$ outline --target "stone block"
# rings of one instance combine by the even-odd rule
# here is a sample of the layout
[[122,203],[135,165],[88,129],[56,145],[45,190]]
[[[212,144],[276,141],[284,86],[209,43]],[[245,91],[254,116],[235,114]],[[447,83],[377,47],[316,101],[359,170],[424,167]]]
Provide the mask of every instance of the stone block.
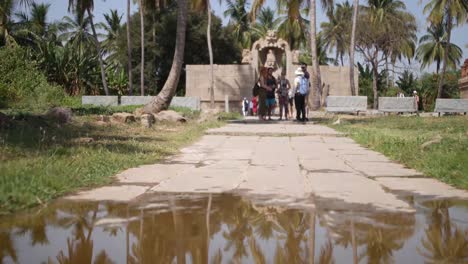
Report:
[[437,99],[435,108],[434,112],[443,113],[464,113],[468,112],[468,99]]
[[82,104],[85,105],[104,106],[117,106],[118,104],[118,96],[82,96]]
[[171,102],[171,106],[176,107],[184,107],[189,108],[193,110],[199,110],[201,109],[200,102],[200,98],[196,97],[174,97]]
[[416,112],[417,110],[415,102],[413,97],[406,97],[402,98],[398,97],[379,97],[379,111],[384,112]]
[[328,96],[326,100],[327,104],[326,111],[329,112],[363,112],[367,111],[367,96]]
[[152,96],[121,96],[121,98],[120,105],[124,106],[141,105],[145,105],[151,101],[154,97]]
[[135,120],[136,120],[134,115],[127,113],[114,113],[112,116],[112,121],[120,123],[126,123],[135,122]]

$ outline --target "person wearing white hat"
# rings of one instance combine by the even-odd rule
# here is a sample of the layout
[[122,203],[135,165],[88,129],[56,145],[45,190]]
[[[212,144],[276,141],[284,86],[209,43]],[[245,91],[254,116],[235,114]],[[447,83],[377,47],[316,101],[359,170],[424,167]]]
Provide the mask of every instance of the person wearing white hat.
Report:
[[295,96],[296,116],[296,120],[298,121],[302,121],[302,122],[306,121],[305,100],[305,99],[309,92],[309,84],[308,79],[305,78],[304,75],[302,68],[298,68],[295,72],[296,78],[295,78],[293,90],[295,91]]

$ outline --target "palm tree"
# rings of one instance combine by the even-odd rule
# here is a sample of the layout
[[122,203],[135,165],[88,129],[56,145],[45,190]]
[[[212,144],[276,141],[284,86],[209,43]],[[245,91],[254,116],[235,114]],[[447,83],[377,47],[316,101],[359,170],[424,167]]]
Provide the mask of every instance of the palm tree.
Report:
[[[312,97],[312,110],[316,110],[320,107],[321,101],[321,85],[322,87],[320,72],[317,50],[317,44],[316,21],[316,0],[310,0],[310,8],[309,12],[310,22],[310,42],[312,57],[312,72],[311,76],[312,82],[312,89],[311,93]],[[321,0],[322,8],[330,10],[333,8],[333,0]]]
[[354,0],[353,7],[353,17],[352,24],[351,39],[349,49],[350,70],[350,81],[351,93],[353,96],[356,95],[356,91],[354,75],[354,62],[355,44],[356,28],[358,16],[359,6],[359,0]]
[[282,38],[286,39],[290,45],[291,49],[297,49],[302,46],[306,46],[307,40],[307,29],[309,22],[302,16],[303,10],[307,10],[308,2],[307,0],[297,0],[291,1],[279,0],[277,1],[278,9],[278,14],[281,16],[277,19],[278,27],[278,35]]
[[99,62],[101,73],[101,77],[104,90],[106,95],[109,95],[106,78],[103,59],[102,58],[101,49],[100,44],[93,21],[92,11],[94,8],[94,0],[69,0],[69,10],[74,12],[83,14],[87,11],[90,22],[90,25],[93,33],[95,46],[97,51]]
[[214,98],[214,75],[213,58],[213,54],[211,36],[211,18],[212,14],[210,0],[202,0],[200,1],[194,1],[193,4],[196,10],[206,10],[208,18],[207,29],[207,41],[209,57],[210,65],[210,107],[213,108],[215,107]]
[[[436,73],[439,74],[440,67],[443,57],[444,57],[445,47],[448,44],[446,40],[447,35],[444,28],[443,24],[433,24],[427,28],[427,34],[421,37],[419,42],[420,44],[416,51],[417,58],[421,64],[422,69],[427,67],[436,61]],[[454,69],[458,63],[459,64],[461,59],[463,55],[463,51],[456,44],[450,43],[448,58],[448,67]]]
[[10,31],[13,24],[12,17],[15,11],[19,7],[29,7],[33,2],[33,0],[4,0],[0,2],[0,47],[6,44],[10,38]]
[[252,26],[251,30],[254,31],[257,37],[265,37],[268,31],[271,30],[276,30],[280,21],[279,19],[275,19],[275,15],[274,10],[273,10],[269,7],[265,8],[262,8],[260,11],[258,17],[257,15],[256,23]]
[[112,62],[117,65],[120,61],[117,57],[118,57],[118,45],[117,41],[121,38],[121,33],[122,35],[121,29],[122,15],[119,14],[117,10],[110,10],[110,13],[104,15],[105,22],[101,22],[98,27],[104,30],[106,37],[102,44],[103,49],[108,56],[107,60]]
[[432,23],[436,24],[443,23],[446,27],[446,32],[447,36],[446,40],[447,44],[445,47],[443,63],[442,70],[442,75],[439,80],[438,89],[438,99],[442,96],[444,80],[446,70],[449,63],[449,56],[451,47],[450,43],[451,39],[452,28],[455,26],[466,23],[466,18],[468,11],[468,2],[465,0],[430,0],[428,4],[424,8],[424,13],[429,13],[428,20]]
[[129,94],[132,95],[133,93],[133,84],[132,63],[132,53],[131,32],[131,0],[127,0],[127,22],[126,26],[127,32],[127,45],[128,65],[128,74]]
[[138,1],[140,17],[140,27],[141,47],[141,55],[140,76],[140,95],[144,97],[144,72],[145,66],[144,68],[145,60],[145,47],[144,26],[144,16],[145,6],[143,2],[145,1],[141,0],[136,0]]
[[352,6],[347,2],[341,3],[336,5],[336,9],[332,11],[326,12],[330,22],[325,22],[321,23],[322,33],[328,46],[330,50],[335,49],[335,64],[339,64],[338,63],[339,58],[343,67],[344,65],[343,58],[348,48],[348,42],[349,38],[348,34],[349,30],[350,22],[352,19]]
[[171,69],[168,77],[162,89],[155,99],[144,107],[144,111],[147,113],[156,113],[160,111],[168,108],[176,90],[180,75],[183,63],[184,57],[184,53],[186,32],[186,28],[188,12],[188,5],[187,0],[178,0],[177,28],[175,50],[174,57]]
[[223,13],[224,17],[229,17],[229,25],[233,27],[233,33],[236,39],[240,43],[242,47],[246,48],[250,48],[253,42],[253,38],[252,33],[250,30],[250,22],[247,10],[246,11],[248,3],[247,0],[242,0],[236,1],[230,0],[226,0],[226,5],[227,5],[226,9]]

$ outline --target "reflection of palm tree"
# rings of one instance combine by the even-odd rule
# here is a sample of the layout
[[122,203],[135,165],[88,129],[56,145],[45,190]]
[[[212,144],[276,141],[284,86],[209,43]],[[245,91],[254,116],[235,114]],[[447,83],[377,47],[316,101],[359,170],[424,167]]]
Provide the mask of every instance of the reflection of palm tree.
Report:
[[468,257],[468,230],[463,231],[457,227],[452,225],[449,214],[449,207],[452,205],[447,201],[434,201],[429,204],[429,206],[432,210],[431,217],[431,222],[425,232],[425,236],[422,240],[422,243],[424,250],[418,249],[421,255],[426,259],[426,263],[456,263],[465,261]]
[[228,242],[224,250],[229,250],[233,245],[235,248],[235,250],[233,258],[240,260],[243,256],[247,256],[247,251],[244,242],[245,239],[252,236],[252,228],[249,223],[251,215],[250,207],[247,203],[241,202],[237,207],[233,209],[232,213],[227,216],[226,223],[227,221],[229,232],[223,232],[223,236]]
[[14,243],[9,232],[5,232],[3,231],[1,232],[0,233],[0,262],[3,263],[3,261],[6,257],[10,257],[15,263],[17,262],[17,258],[16,251],[14,245]]
[[389,230],[381,228],[372,228],[367,233],[365,239],[367,246],[366,250],[360,257],[361,260],[366,255],[369,263],[392,263],[393,251],[399,250],[403,246],[403,242],[398,242],[399,235],[397,230]]
[[319,263],[322,264],[331,264],[335,263],[333,256],[333,245],[330,239],[328,242],[322,246],[319,258]]

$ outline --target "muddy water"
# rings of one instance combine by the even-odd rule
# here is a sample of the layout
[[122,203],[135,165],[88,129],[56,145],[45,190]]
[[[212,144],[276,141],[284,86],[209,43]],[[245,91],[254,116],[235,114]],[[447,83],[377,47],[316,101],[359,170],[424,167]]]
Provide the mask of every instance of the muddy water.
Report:
[[160,194],[148,196],[132,204],[100,203],[82,203],[60,202],[34,212],[0,219],[0,262],[6,263],[313,263],[378,263],[468,263],[468,202],[440,200],[424,200],[405,197],[415,207],[415,212],[392,212],[378,211],[369,206],[358,206],[338,201],[322,200],[313,197],[307,201],[262,197],[244,197],[233,195],[169,195]]

